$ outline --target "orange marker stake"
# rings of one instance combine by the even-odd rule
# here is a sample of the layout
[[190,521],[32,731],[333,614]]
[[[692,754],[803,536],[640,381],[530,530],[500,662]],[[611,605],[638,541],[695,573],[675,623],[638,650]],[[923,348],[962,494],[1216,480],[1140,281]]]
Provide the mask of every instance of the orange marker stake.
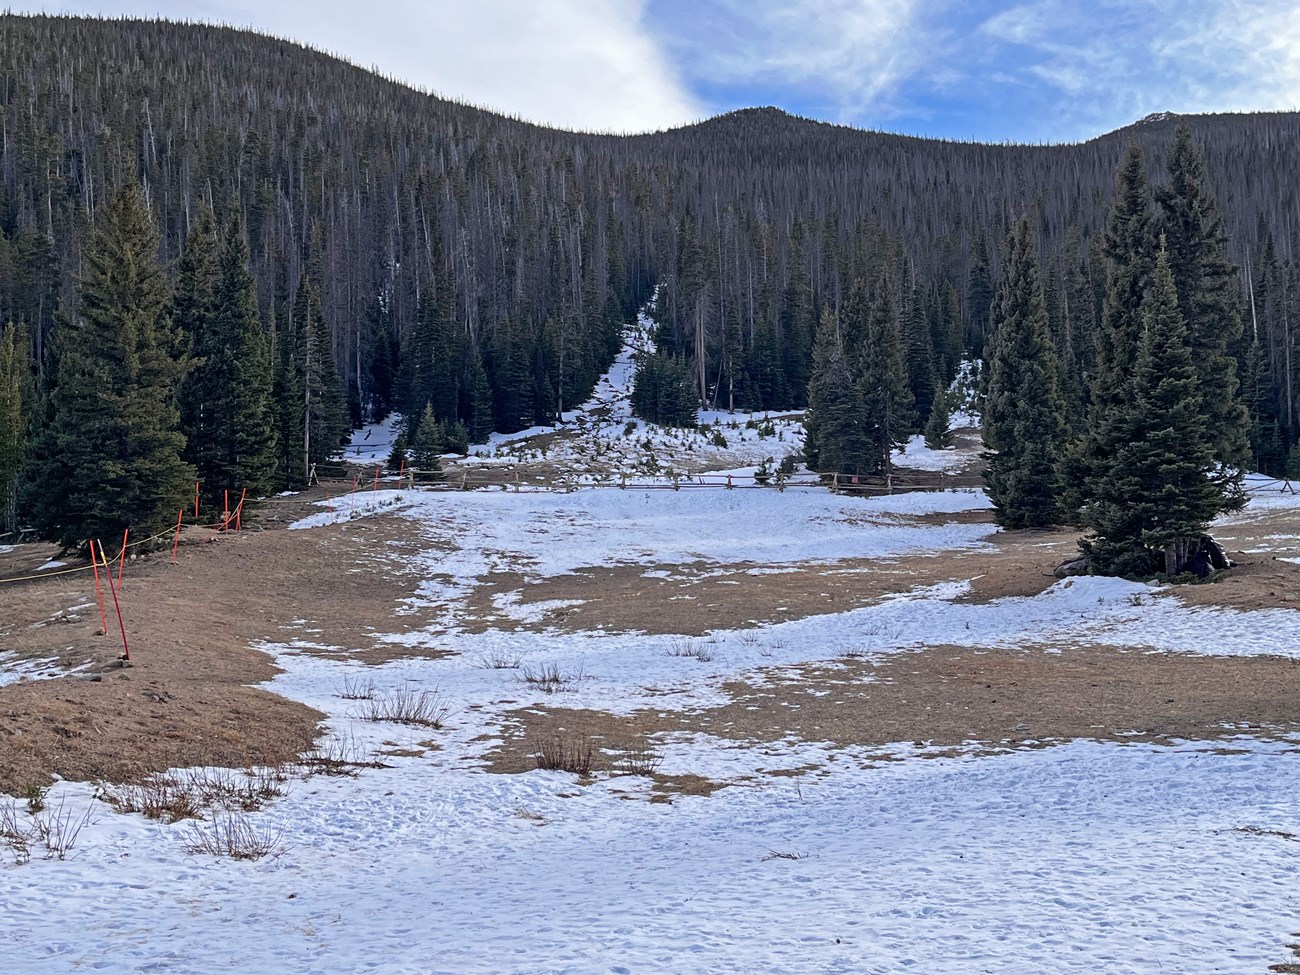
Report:
[[178,517],[172,553],[172,564],[176,564],[177,560],[177,552],[184,508],[178,511]]
[[227,532],[230,518],[229,501],[229,493],[228,489],[224,491],[224,513],[223,518],[222,531]]
[[102,629],[100,634],[107,635],[107,630],[106,615],[102,595],[102,591],[100,583],[100,576],[98,570],[99,566],[95,554],[94,542],[91,539],[88,543],[90,550],[93,571],[98,602],[101,615]]
[[375,470],[373,494],[377,495],[378,488],[379,484],[380,468],[377,464]]
[[[118,619],[124,650],[122,658],[124,661],[130,662],[130,654],[122,615],[116,589],[111,571],[105,575],[107,575]],[[100,542],[100,552],[105,558],[105,567],[108,568],[108,564],[102,543]]]
[[197,522],[199,515],[199,496],[200,482],[196,481],[195,487],[194,510],[194,516],[197,524]]

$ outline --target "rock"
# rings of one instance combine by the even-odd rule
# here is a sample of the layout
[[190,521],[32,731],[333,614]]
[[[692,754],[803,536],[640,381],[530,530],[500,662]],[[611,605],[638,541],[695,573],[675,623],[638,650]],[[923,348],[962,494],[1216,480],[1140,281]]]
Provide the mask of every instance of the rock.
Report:
[[1067,577],[1087,574],[1090,568],[1090,559],[1086,556],[1081,556],[1073,559],[1067,560],[1056,567],[1053,574],[1058,578],[1067,578]]

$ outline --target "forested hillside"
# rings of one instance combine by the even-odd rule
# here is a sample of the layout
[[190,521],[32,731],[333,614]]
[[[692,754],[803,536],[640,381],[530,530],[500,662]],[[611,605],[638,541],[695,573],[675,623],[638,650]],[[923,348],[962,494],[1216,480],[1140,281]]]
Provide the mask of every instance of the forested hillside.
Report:
[[[1257,462],[1278,468],[1300,427],[1295,330],[1300,114],[1154,118],[1081,145],[1041,147],[960,144],[880,134],[797,119],[773,109],[745,110],[669,132],[630,137],[562,133],[439,99],[297,45],[237,30],[192,24],[0,16],[0,322],[14,321],[13,347],[29,354],[33,369],[9,384],[28,387],[27,424],[38,425],[57,377],[60,322],[76,320],[87,247],[121,186],[137,181],[159,236],[159,255],[174,289],[172,324],[186,353],[198,360],[264,345],[271,404],[254,406],[274,428],[280,481],[300,481],[309,455],[327,452],[339,424],[318,416],[326,443],[301,444],[305,419],[284,405],[294,400],[349,402],[352,423],[396,409],[464,425],[472,433],[523,428],[583,399],[615,352],[620,322],[660,284],[660,346],[687,361],[702,400],[719,407],[798,408],[808,399],[817,326],[826,311],[885,320],[900,344],[915,426],[926,420],[936,384],[951,376],[963,351],[982,354],[1010,227],[1027,217],[1043,276],[1063,395],[1077,409],[1085,397],[1107,282],[1101,230],[1115,195],[1115,172],[1129,142],[1140,143],[1158,191],[1177,122],[1190,124],[1224,216],[1231,260],[1252,272],[1234,279],[1247,337],[1235,350],[1256,424]],[[261,338],[250,338],[238,323],[216,333],[185,317],[186,295],[216,293],[220,249],[244,255],[224,261],[227,278],[245,262]]]

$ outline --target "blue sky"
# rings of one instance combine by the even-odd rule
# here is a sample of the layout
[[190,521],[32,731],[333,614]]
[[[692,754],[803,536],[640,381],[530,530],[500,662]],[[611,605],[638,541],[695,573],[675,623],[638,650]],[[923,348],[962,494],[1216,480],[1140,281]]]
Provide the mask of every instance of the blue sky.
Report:
[[270,4],[253,0],[102,0],[98,3],[54,1],[13,5],[15,10],[162,16],[233,23],[300,40],[439,93],[563,127],[616,131],[642,131],[684,123],[742,106],[775,105],[800,115],[867,128],[949,138],[989,141],[1080,141],[1158,111],[1193,112],[1295,109],[1300,106],[1300,4],[1292,0],[1035,0],[1019,3],[990,0],[373,0],[284,0]]

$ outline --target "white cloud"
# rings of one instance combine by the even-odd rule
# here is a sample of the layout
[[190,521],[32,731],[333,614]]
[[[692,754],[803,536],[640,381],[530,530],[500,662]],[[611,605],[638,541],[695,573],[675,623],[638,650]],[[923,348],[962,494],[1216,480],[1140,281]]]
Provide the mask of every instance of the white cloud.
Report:
[[714,29],[698,36],[673,39],[692,75],[703,81],[729,85],[746,84],[796,88],[826,95],[843,117],[854,117],[867,110],[880,107],[905,79],[924,66],[935,51],[922,32],[922,15],[932,0],[717,0],[711,5],[724,15],[709,22]]
[[1060,94],[1060,113],[1054,121],[1055,134],[1093,134],[1089,130],[1118,126],[1155,111],[1186,113],[1291,109],[1300,106],[1300,9],[1290,0],[1107,0],[1083,8],[1066,0],[1041,0],[999,12],[980,25],[980,35],[1006,46],[997,59],[1006,67],[1016,64]]
[[679,80],[671,64],[642,27],[644,0],[444,0],[432,3],[415,0],[295,0],[260,4],[247,0],[104,0],[82,3],[64,1],[17,4],[14,10],[163,17],[233,23],[318,46],[438,93],[541,122],[569,128],[617,131],[643,131],[693,121],[704,111]]

